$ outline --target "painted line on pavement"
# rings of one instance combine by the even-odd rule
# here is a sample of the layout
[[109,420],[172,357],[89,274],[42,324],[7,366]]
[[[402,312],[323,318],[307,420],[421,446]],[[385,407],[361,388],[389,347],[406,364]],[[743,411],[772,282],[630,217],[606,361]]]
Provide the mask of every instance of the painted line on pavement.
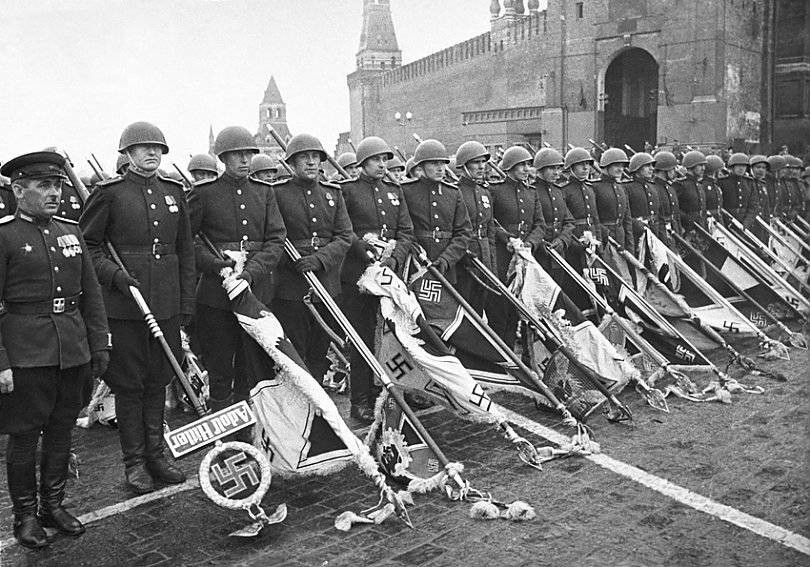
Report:
[[[710,499],[643,470],[603,454],[596,454],[584,457],[604,468],[634,481],[695,510],[705,513],[795,550],[806,555],[810,555],[810,539],[782,527]],[[510,422],[558,445],[571,442],[569,437],[508,409],[498,406],[498,408]]]

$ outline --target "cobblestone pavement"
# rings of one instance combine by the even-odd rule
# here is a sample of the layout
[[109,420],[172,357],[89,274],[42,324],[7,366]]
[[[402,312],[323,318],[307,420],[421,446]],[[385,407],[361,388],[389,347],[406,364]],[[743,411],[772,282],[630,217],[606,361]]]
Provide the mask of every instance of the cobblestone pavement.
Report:
[[[696,510],[582,458],[547,463],[541,473],[521,463],[497,432],[480,425],[459,421],[443,411],[426,414],[422,420],[451,459],[465,463],[465,478],[502,501],[525,500],[534,506],[539,517],[530,523],[486,522],[468,518],[468,503],[451,502],[439,494],[418,496],[410,513],[414,530],[391,518],[379,526],[359,526],[344,534],[332,526],[338,512],[374,505],[378,495],[369,480],[354,466],[330,477],[287,480],[275,478],[263,504],[270,513],[280,502],[287,502],[289,517],[251,541],[226,537],[228,533],[248,523],[246,514],[217,507],[192,483],[184,490],[91,523],[81,539],[59,537],[50,548],[33,552],[11,544],[0,552],[0,565],[87,566],[119,565],[346,566],[610,566],[777,566],[810,565],[810,557],[786,546]],[[808,410],[810,406],[810,355],[793,350],[793,361],[766,364],[790,376],[784,384],[757,375],[738,378],[745,383],[765,387],[764,395],[735,394],[731,405],[670,399],[670,415],[653,411],[630,389],[622,395],[636,416],[636,426],[608,424],[600,415],[590,421],[605,454],[709,498],[810,538]],[[83,514],[130,499],[123,486],[117,435],[110,428],[98,427],[77,431],[75,444],[82,459],[82,478],[70,484],[70,504],[74,513]],[[516,397],[495,394],[495,401],[541,424],[565,433],[557,418]],[[0,524],[4,541],[11,537],[11,517],[3,466],[0,471]],[[202,455],[181,459],[180,466],[193,478]],[[548,445],[545,440],[518,428],[536,446]],[[178,412],[170,417],[174,426],[192,419]]]

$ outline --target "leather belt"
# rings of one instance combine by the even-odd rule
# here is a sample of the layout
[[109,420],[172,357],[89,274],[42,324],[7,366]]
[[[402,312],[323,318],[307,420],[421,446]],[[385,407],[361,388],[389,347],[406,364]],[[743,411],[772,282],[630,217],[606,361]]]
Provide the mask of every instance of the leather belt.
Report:
[[309,247],[314,249],[318,249],[319,247],[324,246],[330,242],[330,238],[314,236],[308,239],[291,240],[292,244],[297,248],[305,248]]
[[446,231],[435,230],[431,231],[415,231],[413,235],[417,238],[430,238],[437,239],[448,238],[448,239],[453,237],[453,233],[450,231]]
[[595,226],[599,223],[595,223],[591,220],[583,219],[575,219],[574,222],[575,226]]
[[213,243],[222,250],[243,251],[253,252],[261,250],[263,246],[263,242],[255,241],[246,241],[233,242],[223,242]]
[[176,252],[175,245],[166,243],[157,242],[152,244],[132,245],[125,245],[121,244],[115,246],[116,250],[121,254],[138,255],[152,255],[158,258],[160,255],[175,254]]
[[487,234],[487,230],[485,226],[482,225],[477,228],[475,232],[475,237],[479,240],[484,240],[488,238]]
[[12,302],[8,301],[4,302],[4,308],[7,313],[28,315],[39,314],[56,314],[69,313],[75,311],[78,307],[80,297],[81,293],[67,297],[57,297],[50,300],[35,301],[29,302]]
[[604,221],[600,220],[600,224],[603,226],[618,226],[621,222],[617,220],[608,221]]

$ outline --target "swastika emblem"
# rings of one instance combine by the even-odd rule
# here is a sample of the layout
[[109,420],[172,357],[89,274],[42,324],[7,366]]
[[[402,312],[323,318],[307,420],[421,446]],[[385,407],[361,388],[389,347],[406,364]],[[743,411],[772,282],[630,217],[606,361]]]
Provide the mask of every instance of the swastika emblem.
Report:
[[437,303],[441,301],[442,283],[434,280],[423,279],[420,286],[418,297],[421,300]]
[[492,402],[481,386],[480,384],[476,384],[471,395],[470,402],[475,404],[480,407],[486,411],[489,411]]
[[600,285],[607,286],[609,282],[606,274],[606,270],[602,268],[587,268],[583,270],[585,276],[596,284]]
[[694,353],[692,351],[687,349],[680,345],[676,345],[675,355],[685,361],[694,361],[695,357]]
[[272,463],[274,458],[274,452],[270,443],[270,439],[265,429],[262,427],[261,434],[261,440],[262,448],[266,455],[268,459],[268,461]]
[[723,328],[730,332],[735,333],[739,333],[740,331],[739,327],[737,323],[732,321],[724,321],[723,324]]
[[[223,493],[226,498],[230,498],[233,496],[256,486],[260,483],[260,479],[245,453],[240,451],[222,461],[226,469],[224,471],[218,462],[213,464],[210,469],[217,482],[223,489]],[[234,483],[228,488],[224,488],[225,484]]]
[[413,369],[413,367],[405,358],[402,353],[396,353],[386,363],[386,368],[390,371],[392,379],[398,380],[402,379],[405,375]]
[[756,327],[763,328],[767,326],[766,318],[761,313],[757,312],[752,312],[749,317]]

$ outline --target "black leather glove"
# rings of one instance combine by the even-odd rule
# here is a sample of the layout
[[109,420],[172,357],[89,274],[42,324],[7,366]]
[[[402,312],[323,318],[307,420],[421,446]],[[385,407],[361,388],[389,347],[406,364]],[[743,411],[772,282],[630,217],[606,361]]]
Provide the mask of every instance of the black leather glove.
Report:
[[110,358],[110,351],[106,350],[101,350],[99,351],[94,351],[91,355],[91,369],[92,377],[100,377],[104,375],[108,366]]
[[122,293],[126,296],[131,296],[130,286],[139,287],[140,283],[138,280],[127,274],[120,268],[114,275],[112,281],[113,285]]
[[294,264],[295,269],[301,274],[308,272],[320,270],[320,263],[318,259],[311,255],[307,255],[309,256],[304,256],[297,260]]
[[181,319],[180,318],[180,323],[182,327],[186,327],[192,324],[194,316],[191,314],[184,313],[180,315]]
[[222,269],[227,268],[233,268],[236,264],[235,260],[231,259],[214,259],[212,265],[213,273],[218,275]]
[[396,271],[397,267],[397,261],[393,257],[390,257],[386,258],[380,262],[381,266],[390,268],[392,271]]
[[450,266],[446,259],[440,258],[431,264],[443,275],[449,270]]

